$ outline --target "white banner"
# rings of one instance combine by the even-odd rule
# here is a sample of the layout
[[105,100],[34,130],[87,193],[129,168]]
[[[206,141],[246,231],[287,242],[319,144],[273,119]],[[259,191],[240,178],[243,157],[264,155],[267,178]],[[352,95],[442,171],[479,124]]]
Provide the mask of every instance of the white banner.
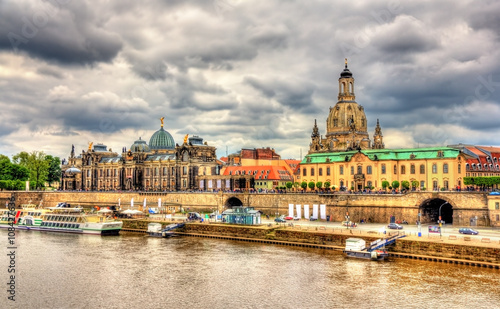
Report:
[[212,187],[212,180],[208,180],[208,188],[211,189]]
[[289,204],[289,212],[288,216],[294,217],[293,216],[294,208],[294,204]]
[[310,217],[309,205],[304,205],[304,217],[305,219],[309,219]]
[[299,203],[297,206],[296,204],[296,210],[298,219],[299,218],[301,218],[301,206]]
[[204,180],[200,180],[199,185],[200,189],[204,189]]
[[221,181],[219,178],[217,181],[217,188],[220,189],[221,189]]
[[230,181],[228,178],[226,181],[225,189],[228,190],[230,189]]
[[316,219],[318,219],[318,204],[313,204],[313,213],[312,217]]
[[321,219],[327,220],[326,219],[326,205],[324,204],[320,204],[320,215]]

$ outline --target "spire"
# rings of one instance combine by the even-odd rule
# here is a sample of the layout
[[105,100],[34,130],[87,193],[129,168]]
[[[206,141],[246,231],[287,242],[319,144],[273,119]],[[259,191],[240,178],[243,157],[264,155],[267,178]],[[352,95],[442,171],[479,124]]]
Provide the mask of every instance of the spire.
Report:
[[317,126],[317,120],[315,119],[314,127],[313,128],[313,132],[311,136],[311,137],[315,138],[313,137],[319,137],[319,130]]
[[375,149],[384,149],[385,147],[384,143],[383,142],[383,137],[381,129],[379,122],[379,119],[377,119],[377,124],[375,129],[374,138],[374,142],[372,148]]

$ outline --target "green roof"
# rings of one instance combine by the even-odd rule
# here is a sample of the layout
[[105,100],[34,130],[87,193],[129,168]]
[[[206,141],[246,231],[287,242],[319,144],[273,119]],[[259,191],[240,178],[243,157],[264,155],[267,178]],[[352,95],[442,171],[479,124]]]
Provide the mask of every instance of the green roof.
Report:
[[[447,147],[431,147],[427,148],[417,148],[395,149],[377,149],[359,150],[371,160],[376,161],[392,160],[429,159],[446,159],[455,158],[462,152],[458,149]],[[301,164],[306,164],[311,163],[315,164],[319,163],[338,162],[350,161],[351,159],[358,151],[354,149],[354,151],[323,153],[316,153],[307,155],[301,162]],[[442,151],[442,156],[438,156],[438,151]]]

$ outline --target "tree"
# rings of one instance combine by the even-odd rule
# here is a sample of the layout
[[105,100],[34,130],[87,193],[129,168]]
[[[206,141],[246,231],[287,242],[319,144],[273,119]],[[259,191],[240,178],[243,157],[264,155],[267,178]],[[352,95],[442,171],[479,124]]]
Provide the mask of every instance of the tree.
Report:
[[383,182],[382,180],[382,187],[385,191],[390,185],[390,183],[388,181],[384,180]]
[[315,186],[315,183],[312,181],[311,180],[308,184],[308,187],[312,190],[314,190]]
[[34,151],[29,154],[26,152],[22,152],[14,156],[13,157],[13,162],[27,168],[30,172],[30,176],[29,180],[33,183],[35,188],[39,188],[43,187],[47,179],[49,167],[48,161],[45,159],[46,155],[43,151]]
[[401,187],[404,189],[409,190],[410,186],[410,185],[409,181],[405,180],[401,182]]
[[61,161],[59,157],[54,157],[50,155],[48,155],[44,158],[48,161],[49,168],[48,166],[48,173],[47,180],[50,187],[51,185],[52,184],[50,183],[59,181],[61,177]]
[[398,189],[400,185],[399,181],[395,180],[392,182],[392,188],[397,189]]
[[419,186],[419,182],[417,180],[413,180],[411,184],[412,184],[412,189],[414,190]]
[[291,182],[286,182],[286,187],[287,189],[291,189],[293,187],[293,183]]
[[304,190],[306,190],[307,186],[307,182],[303,181],[301,184],[301,188]]
[[323,183],[320,181],[319,180],[316,184],[316,187],[321,190],[322,186],[323,188]]
[[10,162],[9,158],[3,155],[0,155],[0,180],[18,180],[22,182],[29,179],[30,173],[28,169],[17,164],[14,164]]
[[331,185],[330,181],[329,183],[327,180],[324,184],[325,189],[329,190]]

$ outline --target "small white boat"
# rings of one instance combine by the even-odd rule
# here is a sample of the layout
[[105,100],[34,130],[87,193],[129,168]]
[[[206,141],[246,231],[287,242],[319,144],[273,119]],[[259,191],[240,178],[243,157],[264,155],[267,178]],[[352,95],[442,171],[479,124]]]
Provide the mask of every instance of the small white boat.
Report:
[[380,249],[371,250],[371,247],[366,247],[366,243],[365,240],[358,238],[347,238],[346,241],[346,246],[343,252],[349,257],[373,260],[383,260],[388,256],[388,252],[385,250],[378,250]]
[[159,223],[149,223],[148,225],[148,229],[147,231],[149,236],[156,237],[160,237],[165,238],[173,236],[176,233],[172,230],[183,227],[186,223],[175,223],[168,225],[164,228],[161,227],[163,226]]

